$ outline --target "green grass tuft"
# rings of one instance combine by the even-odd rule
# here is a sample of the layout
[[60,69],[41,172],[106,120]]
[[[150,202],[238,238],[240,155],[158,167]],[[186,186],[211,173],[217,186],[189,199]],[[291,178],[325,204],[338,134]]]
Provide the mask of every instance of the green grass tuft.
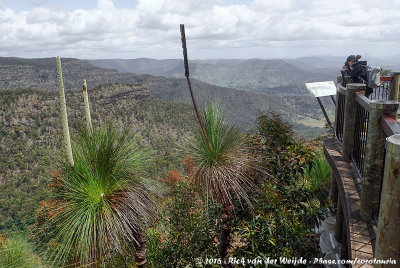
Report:
[[45,267],[41,263],[38,257],[34,254],[31,246],[25,238],[21,237],[11,237],[11,238],[0,240],[0,268],[34,268]]

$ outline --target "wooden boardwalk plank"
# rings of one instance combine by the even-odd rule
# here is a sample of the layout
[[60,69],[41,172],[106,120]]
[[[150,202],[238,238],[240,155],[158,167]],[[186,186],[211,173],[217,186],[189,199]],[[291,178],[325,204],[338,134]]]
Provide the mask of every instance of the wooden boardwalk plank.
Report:
[[[337,180],[339,191],[339,197],[342,198],[342,203],[347,210],[344,214],[345,220],[347,224],[348,244],[350,246],[351,258],[353,260],[357,259],[366,260],[373,258],[374,246],[376,234],[376,226],[373,225],[362,220],[359,213],[360,208],[361,186],[361,179],[360,179],[353,163],[347,163],[342,160],[341,148],[334,135],[333,130],[329,130],[325,135],[324,140],[324,149],[325,155]],[[356,264],[352,267],[371,267],[374,265],[364,264]]]

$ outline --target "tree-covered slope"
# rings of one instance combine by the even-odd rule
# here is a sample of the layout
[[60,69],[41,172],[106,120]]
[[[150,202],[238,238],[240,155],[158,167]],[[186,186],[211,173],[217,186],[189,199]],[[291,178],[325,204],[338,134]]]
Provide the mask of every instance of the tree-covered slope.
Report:
[[[54,151],[60,148],[61,125],[59,121],[59,115],[58,92],[33,89],[21,89],[17,90],[0,90],[0,235],[12,229],[24,229],[33,223],[33,217],[40,201],[46,197],[48,180],[53,169],[52,164]],[[151,97],[147,88],[140,85],[107,84],[89,90],[92,117],[94,126],[111,119],[115,125],[137,131],[141,131],[145,142],[157,151],[153,173],[162,177],[169,168],[179,166],[181,154],[179,150],[180,146],[190,133],[195,125],[195,118],[191,107],[184,103],[163,101]],[[78,122],[84,118],[83,101],[81,91],[69,91],[65,93],[72,136],[78,126]]]
[[[212,85],[193,79],[193,88],[200,104],[215,101],[222,103],[225,107],[230,119],[246,127],[252,126],[255,119],[260,112],[272,110],[280,114],[294,126],[296,131],[303,136],[309,137],[324,133],[323,126],[322,114],[315,99],[302,92],[294,96],[289,94],[286,96],[268,95],[261,93],[251,92]],[[86,61],[66,58],[62,60],[65,88],[69,90],[76,90],[81,88],[81,78],[87,78],[89,88],[104,83],[113,82],[137,84],[142,83],[147,84],[152,96],[164,100],[190,102],[190,95],[187,88],[186,78],[169,78],[161,76],[143,75],[130,74],[92,66]],[[49,90],[57,89],[55,58],[38,59],[0,58],[0,89],[11,89],[21,87],[43,88]],[[291,92],[290,87],[282,87],[278,90]]]

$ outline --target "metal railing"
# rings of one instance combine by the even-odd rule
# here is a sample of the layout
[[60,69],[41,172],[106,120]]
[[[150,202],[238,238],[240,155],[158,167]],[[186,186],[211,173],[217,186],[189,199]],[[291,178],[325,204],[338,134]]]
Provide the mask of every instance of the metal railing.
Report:
[[352,155],[352,159],[355,165],[361,179],[363,178],[363,169],[365,161],[366,148],[367,140],[369,116],[369,104],[370,100],[360,93],[356,94],[356,105],[357,109],[354,136],[354,145]]
[[381,77],[381,83],[379,87],[373,89],[373,92],[370,94],[369,99],[374,100],[388,100],[389,92],[391,84],[392,78],[391,76],[384,76],[386,77]]
[[338,84],[337,89],[336,113],[335,126],[335,134],[336,138],[340,144],[341,145],[342,145],[343,139],[344,119],[345,101],[345,97],[346,89],[340,84]]
[[[342,245],[346,252],[352,252],[350,237],[344,238],[343,233],[350,232],[350,221],[344,219],[352,214],[351,206],[346,205],[350,200],[359,198],[359,215],[364,222],[371,222],[375,217],[376,225],[376,243],[374,251],[374,258],[382,257],[388,246],[400,241],[400,235],[397,226],[387,225],[392,217],[400,218],[397,204],[392,200],[399,200],[398,191],[393,191],[398,180],[398,167],[400,163],[400,144],[399,140],[400,126],[396,120],[399,104],[398,100],[400,87],[400,72],[395,72],[392,77],[382,77],[380,86],[374,89],[368,98],[363,94],[366,89],[365,84],[351,83],[344,77],[347,83],[346,87],[341,84],[342,77],[338,77],[336,96],[336,104],[334,137],[340,145],[341,161],[354,163],[354,165],[343,165],[346,169],[339,170],[338,163],[330,163],[332,169],[336,168],[336,176],[332,176],[332,194],[337,206],[337,218],[335,236]],[[361,180],[361,185],[358,178],[354,178],[354,189],[346,188],[342,189],[344,181],[340,182],[337,180],[342,177],[348,179],[346,176],[354,176],[352,172],[346,172],[355,167]],[[391,254],[396,258],[400,257],[398,251]],[[336,161],[331,154],[330,160]],[[340,190],[345,192],[340,194]]]

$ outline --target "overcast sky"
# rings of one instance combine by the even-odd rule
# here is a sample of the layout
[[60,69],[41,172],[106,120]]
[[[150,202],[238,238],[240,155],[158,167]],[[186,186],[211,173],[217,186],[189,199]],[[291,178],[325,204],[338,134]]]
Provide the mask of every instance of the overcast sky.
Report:
[[227,58],[287,58],[314,55],[341,55],[358,54],[374,56],[400,55],[400,0],[377,1],[373,0],[352,1],[304,0],[166,0],[85,0],[0,0],[0,56],[14,56],[31,58],[56,56],[82,58],[134,58],[145,57],[161,59],[182,57],[179,28],[180,23],[185,23],[189,58],[194,59]]

